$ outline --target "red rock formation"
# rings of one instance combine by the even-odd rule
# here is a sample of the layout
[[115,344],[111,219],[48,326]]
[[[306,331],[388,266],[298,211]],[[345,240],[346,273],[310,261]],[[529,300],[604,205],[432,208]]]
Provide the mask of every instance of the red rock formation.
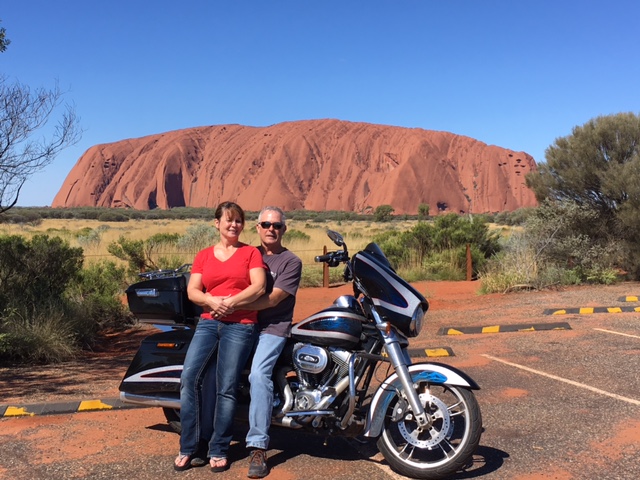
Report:
[[416,214],[420,203],[429,204],[431,214],[441,211],[481,213],[507,211],[536,204],[534,193],[525,186],[524,174],[536,169],[535,160],[528,154],[488,145],[470,138],[444,132],[332,120],[310,120],[282,123],[267,127],[226,125],[192,128],[91,147],[77,162],[53,201],[52,207],[100,206],[105,207],[129,207],[142,210],[158,207],[164,209],[183,206],[214,207],[222,200],[236,201],[246,210],[255,211],[266,205],[278,205],[285,209],[361,211],[384,204],[392,205],[396,214]]

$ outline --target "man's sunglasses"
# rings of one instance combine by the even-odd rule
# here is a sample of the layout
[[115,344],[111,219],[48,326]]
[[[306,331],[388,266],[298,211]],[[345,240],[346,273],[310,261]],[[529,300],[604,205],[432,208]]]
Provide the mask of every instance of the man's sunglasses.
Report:
[[268,229],[272,227],[276,230],[281,230],[284,226],[284,224],[280,222],[275,222],[263,221],[265,222],[260,222],[259,225],[264,229]]

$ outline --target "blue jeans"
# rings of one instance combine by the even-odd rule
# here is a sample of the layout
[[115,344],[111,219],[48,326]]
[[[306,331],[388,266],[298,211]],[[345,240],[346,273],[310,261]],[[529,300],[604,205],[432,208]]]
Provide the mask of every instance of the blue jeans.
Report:
[[250,376],[249,375],[251,400],[249,411],[249,429],[246,439],[247,448],[268,449],[269,437],[268,433],[271,422],[271,417],[273,405],[273,386],[272,375],[275,364],[286,343],[286,338],[264,333],[260,333],[252,362]]
[[199,320],[185,358],[181,380],[180,396],[181,404],[181,420],[180,453],[190,455],[196,453],[203,426],[201,409],[203,404],[202,391],[202,383],[208,366],[215,365],[216,371],[216,392],[215,411],[213,415],[213,434],[209,442],[209,456],[226,458],[233,432],[233,421],[236,405],[236,391],[241,373],[251,352],[257,330],[255,325],[222,322],[215,320]]

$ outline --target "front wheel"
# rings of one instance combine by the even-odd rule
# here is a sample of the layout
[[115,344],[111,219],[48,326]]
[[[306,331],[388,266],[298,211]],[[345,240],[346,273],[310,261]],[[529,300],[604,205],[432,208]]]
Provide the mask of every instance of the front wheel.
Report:
[[423,382],[418,387],[420,401],[431,421],[426,428],[419,430],[407,401],[397,392],[388,405],[385,417],[383,431],[377,443],[379,449],[392,468],[399,473],[412,478],[433,480],[447,478],[465,466],[471,459],[480,441],[482,430],[482,422],[480,408],[472,392],[465,388],[443,385],[429,385]]

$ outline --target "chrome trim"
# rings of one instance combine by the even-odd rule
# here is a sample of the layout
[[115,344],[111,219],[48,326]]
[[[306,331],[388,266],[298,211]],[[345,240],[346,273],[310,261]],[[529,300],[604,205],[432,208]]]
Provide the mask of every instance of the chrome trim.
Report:
[[127,403],[152,407],[162,407],[180,409],[180,400],[175,398],[151,396],[139,395],[124,392],[120,392],[120,400]]
[[160,295],[159,290],[155,288],[146,288],[142,289],[135,289],[135,292],[138,297],[159,297]]
[[[136,382],[149,382],[153,383],[158,382],[180,383],[180,376],[183,369],[183,365],[168,365],[170,366],[160,367],[144,370],[131,375],[127,377],[123,380],[123,383]],[[171,372],[175,372],[175,376],[151,376],[153,375],[173,373]]]

